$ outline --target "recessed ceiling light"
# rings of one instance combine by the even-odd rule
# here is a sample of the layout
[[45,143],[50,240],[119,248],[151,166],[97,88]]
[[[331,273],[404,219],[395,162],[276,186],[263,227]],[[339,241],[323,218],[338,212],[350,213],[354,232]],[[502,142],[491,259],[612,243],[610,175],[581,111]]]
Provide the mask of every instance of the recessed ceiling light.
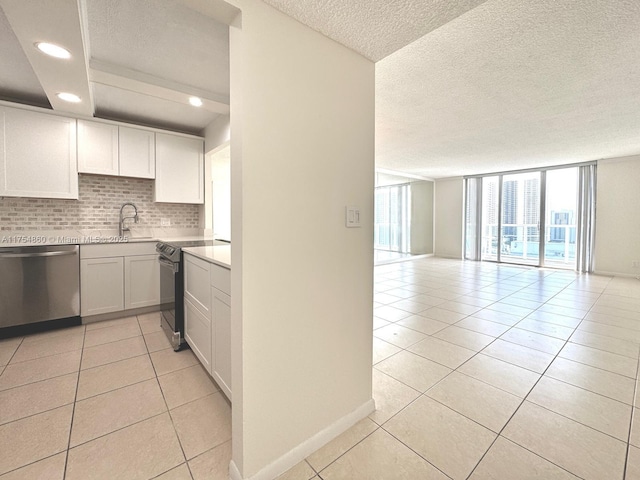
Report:
[[199,107],[203,105],[203,103],[201,99],[197,97],[193,96],[189,98],[189,102],[192,106]]
[[35,44],[38,49],[44,53],[50,56],[63,59],[68,59],[72,56],[70,52],[64,48],[57,45],[45,42],[40,42]]
[[71,93],[62,92],[57,94],[58,98],[65,101],[73,103],[77,103],[81,101],[80,97],[76,95]]

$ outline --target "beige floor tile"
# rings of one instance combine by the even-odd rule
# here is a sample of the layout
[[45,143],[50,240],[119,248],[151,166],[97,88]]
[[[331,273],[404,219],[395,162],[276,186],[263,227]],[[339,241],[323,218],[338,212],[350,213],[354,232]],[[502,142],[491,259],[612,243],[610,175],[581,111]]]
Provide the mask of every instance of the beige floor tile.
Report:
[[510,327],[502,324],[470,316],[459,321],[455,326],[463,328],[494,337],[498,337],[507,331]]
[[420,396],[420,392],[385,374],[374,368],[372,377],[373,387],[373,397],[375,401],[376,410],[368,416],[370,419],[381,425],[407,405]]
[[532,308],[521,307],[500,302],[497,302],[487,307],[487,309],[520,317],[521,319],[527,316],[532,313],[536,309]]
[[306,460],[315,470],[319,472],[328,466],[347,451],[360,442],[378,428],[378,425],[368,418],[364,418],[353,426],[321,448],[309,456]]
[[473,317],[482,319],[509,326],[513,326],[522,320],[522,316],[510,314],[505,312],[500,312],[492,310],[486,308],[473,314]]
[[93,330],[87,330],[85,334],[85,347],[91,347],[141,335],[141,331],[136,320],[135,323],[121,325],[117,325]]
[[81,369],[82,370],[108,364],[146,354],[147,350],[143,337],[137,336],[131,338],[92,347],[85,348],[83,351]]
[[390,420],[385,426],[385,430],[416,452],[454,480],[464,479],[468,476],[495,439],[496,434],[430,398],[423,396]]
[[69,352],[42,358],[8,365],[4,370],[0,376],[0,390],[4,390],[10,388],[35,382],[79,371],[81,353],[80,349],[75,351]]
[[626,442],[628,437],[631,414],[631,406],[549,377],[543,376],[526,399],[541,406]]
[[502,437],[498,437],[496,441],[474,471],[469,480],[529,480],[533,479],[550,480],[579,480],[575,476],[537,455]]
[[374,316],[373,321],[373,329],[375,330],[383,327],[392,324],[392,322],[389,322],[380,318]]
[[453,325],[433,335],[433,336],[457,345],[477,352],[483,349],[496,339],[494,337],[469,330]]
[[194,480],[228,480],[229,476],[229,464],[231,460],[231,440],[224,443],[196,457],[189,461],[189,466]]
[[624,356],[573,343],[567,343],[559,354],[560,357],[582,363],[632,378],[636,378],[637,368],[637,360]]
[[[400,309],[385,305],[385,306],[374,309],[374,316],[378,317],[391,322],[395,322],[411,315],[411,313]],[[400,298],[397,299],[400,300]]]
[[501,300],[501,303],[507,304],[534,310],[538,308],[542,305],[542,302],[534,300],[517,297],[511,295]]
[[22,341],[22,336],[17,338],[4,340],[0,341],[0,365],[7,365],[16,351],[20,345]]
[[521,329],[516,326],[508,331],[500,337],[503,340],[554,355],[555,355],[561,350],[565,343],[565,341],[563,340]]
[[0,392],[0,425],[13,421],[39,413],[73,403],[75,398],[78,373],[70,374],[6,390]]
[[154,312],[150,313],[139,315],[137,317],[139,325],[143,334],[147,334],[155,332],[162,331],[161,323],[161,319],[162,315],[161,312]]
[[170,409],[212,394],[219,390],[219,388],[206,372],[200,364],[191,367],[158,377],[161,388],[167,404]]
[[223,394],[219,392],[194,401],[171,410],[171,416],[182,447],[188,461],[202,453],[227,441],[231,438],[231,409]]
[[70,404],[59,408],[42,413],[0,426],[0,475],[66,450],[67,446],[73,408]]
[[384,341],[375,337],[373,339],[373,355],[372,364],[374,365],[385,359],[389,358],[402,350],[401,348]]
[[443,298],[437,297],[427,294],[420,294],[411,298],[412,301],[418,302],[423,304],[428,307],[432,307],[440,305],[446,302],[447,300]]
[[449,376],[426,392],[428,396],[461,414],[498,433],[516,410],[522,401],[522,399],[471,377],[453,371]]
[[532,319],[527,317],[516,325],[517,328],[529,331],[563,340],[567,340],[573,333],[576,329]]
[[539,373],[543,373],[553,360],[554,356],[550,354],[499,339],[497,339],[490,345],[481,351],[484,354],[496,358],[515,365]]
[[527,320],[535,320],[553,324],[563,326],[563,327],[575,329],[581,322],[581,319],[560,315],[553,313],[536,310],[533,313],[526,317]]
[[63,480],[65,467],[66,455],[66,451],[36,462],[3,475],[0,475],[0,480]]
[[586,479],[605,479],[622,478],[623,474],[626,451],[625,443],[572,420],[526,401],[503,430],[503,436],[576,475]]
[[146,381],[118,389],[77,402],[75,408],[74,419],[71,437],[70,446],[73,447],[138,422],[157,415],[167,410],[164,400],[156,379]]
[[382,372],[392,377],[421,392],[425,391],[450,373],[451,369],[415,354],[405,351],[401,352],[377,364],[376,368]]
[[166,349],[151,353],[150,355],[156,374],[159,376],[189,367],[200,363],[190,349],[186,349],[176,352],[170,349]]
[[432,307],[420,313],[420,315],[429,318],[442,322],[450,324],[453,324],[461,320],[467,316],[467,315],[456,312],[448,310],[438,307]]
[[528,393],[539,378],[539,374],[482,354],[478,354],[459,368],[459,372],[463,373],[515,395],[524,398]]
[[411,480],[415,479],[426,480],[445,480],[447,477],[414,452],[380,428],[341,457],[322,472],[322,479],[327,480]]
[[545,304],[538,309],[542,312],[546,312],[555,314],[562,315],[574,318],[581,319],[587,314],[587,310],[581,310],[574,308],[568,307],[564,307],[551,304]]
[[462,303],[456,300],[457,301],[448,301],[444,303],[439,305],[439,307],[444,309],[449,310],[466,315],[471,315],[481,309],[481,307],[479,307]]
[[86,331],[96,330],[116,326],[128,326],[137,325],[139,320],[134,316],[125,317],[116,319],[89,323],[86,326]]
[[160,332],[155,332],[144,335],[144,339],[146,343],[149,353],[165,349],[172,348],[172,346],[166,335],[164,331],[158,331]]
[[640,479],[640,448],[639,448],[630,445],[629,449],[627,462],[626,473],[625,479],[629,480],[633,480]]
[[627,328],[623,328],[584,320],[577,328],[579,330],[619,339],[636,343],[640,343],[640,331]]
[[85,334],[81,333],[72,335],[61,335],[48,339],[35,342],[26,343],[22,343],[15,353],[11,360],[11,364],[50,356],[82,349]]
[[397,324],[417,331],[427,335],[431,335],[449,326],[449,324],[419,315],[413,315],[397,322]]
[[475,351],[453,344],[444,340],[432,337],[429,337],[424,340],[408,348],[408,350],[423,357],[441,364],[453,369],[457,368],[462,364],[475,355]]
[[635,330],[640,329],[640,323],[638,320],[616,316],[611,315],[592,311],[585,316],[584,320],[591,322],[600,323],[613,326]]
[[159,475],[185,462],[180,446],[169,415],[165,413],[122,429],[69,450],[66,475],[66,480],[116,479],[145,480]]
[[429,306],[422,303],[417,302],[411,299],[404,299],[397,302],[390,304],[390,306],[409,312],[413,314],[416,314],[425,310],[429,308]]
[[30,335],[24,337],[24,343],[39,342],[43,340],[49,340],[60,337],[65,336],[82,335],[85,331],[85,325],[77,325],[79,326],[68,327],[51,330],[46,331]]
[[145,355],[127,359],[86,370],[81,371],[78,385],[77,400],[81,400],[119,388],[153,378],[155,377],[154,371],[148,356]]
[[627,404],[632,405],[634,397],[635,380],[614,373],[562,358],[556,358],[547,371],[546,375],[561,381],[592,391]]
[[374,332],[374,336],[378,338],[401,348],[406,348],[426,338],[426,335],[411,329],[395,324],[390,325],[379,329]]
[[579,344],[629,357],[633,359],[638,359],[640,345],[627,341],[579,330],[577,330],[570,339],[570,342]]
[[290,469],[286,472],[276,478],[276,480],[307,480],[311,479],[316,476],[316,473],[306,461],[302,461]]
[[192,480],[192,476],[190,472],[186,462],[174,468],[157,477],[154,478],[154,480]]

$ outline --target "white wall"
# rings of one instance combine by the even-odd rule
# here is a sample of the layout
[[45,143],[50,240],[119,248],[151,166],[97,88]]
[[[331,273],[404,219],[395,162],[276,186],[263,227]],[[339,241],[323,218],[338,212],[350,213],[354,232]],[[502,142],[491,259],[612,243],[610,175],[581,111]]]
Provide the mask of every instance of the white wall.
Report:
[[[372,316],[374,143],[374,64],[261,2],[249,0],[229,1],[242,10],[242,18],[230,30],[231,89],[232,247],[233,450],[232,477],[272,479],[371,411]],[[362,228],[345,229],[345,211],[347,204],[361,207]]]
[[410,238],[410,252],[413,254],[433,254],[433,241],[434,233],[433,226],[434,194],[434,182],[428,181],[414,181],[411,185],[411,217]]
[[631,274],[640,275],[640,269],[632,267],[632,261],[640,261],[640,156],[626,157],[599,161],[597,168],[596,238],[595,255],[595,272],[600,273]]
[[204,130],[205,144],[205,153],[208,153],[220,146],[229,142],[230,140],[230,119],[229,115],[220,115],[213,120]]
[[434,252],[436,256],[443,257],[461,259],[463,258],[463,233],[464,213],[463,209],[464,187],[464,180],[460,177],[452,178],[439,179],[435,181],[434,222]]

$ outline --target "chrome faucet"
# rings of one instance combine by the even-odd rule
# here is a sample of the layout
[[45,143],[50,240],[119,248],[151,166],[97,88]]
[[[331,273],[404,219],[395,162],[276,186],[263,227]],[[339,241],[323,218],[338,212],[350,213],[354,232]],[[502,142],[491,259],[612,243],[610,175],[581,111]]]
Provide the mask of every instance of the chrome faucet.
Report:
[[[119,236],[122,237],[124,236],[124,232],[130,232],[130,228],[125,225],[125,220],[130,219],[134,219],[134,223],[139,223],[139,219],[138,214],[137,207],[134,203],[130,202],[126,202],[121,205],[119,216]],[[126,206],[132,206],[134,210],[135,214],[132,216],[124,216],[123,211]]]

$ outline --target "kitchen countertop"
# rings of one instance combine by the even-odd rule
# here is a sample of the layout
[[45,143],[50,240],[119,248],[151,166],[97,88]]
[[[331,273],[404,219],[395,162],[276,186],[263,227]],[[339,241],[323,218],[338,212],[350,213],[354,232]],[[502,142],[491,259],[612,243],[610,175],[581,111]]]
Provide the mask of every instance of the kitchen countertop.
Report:
[[216,264],[229,269],[231,268],[231,245],[220,245],[218,246],[192,247],[183,248],[182,251],[195,256],[208,262]]

